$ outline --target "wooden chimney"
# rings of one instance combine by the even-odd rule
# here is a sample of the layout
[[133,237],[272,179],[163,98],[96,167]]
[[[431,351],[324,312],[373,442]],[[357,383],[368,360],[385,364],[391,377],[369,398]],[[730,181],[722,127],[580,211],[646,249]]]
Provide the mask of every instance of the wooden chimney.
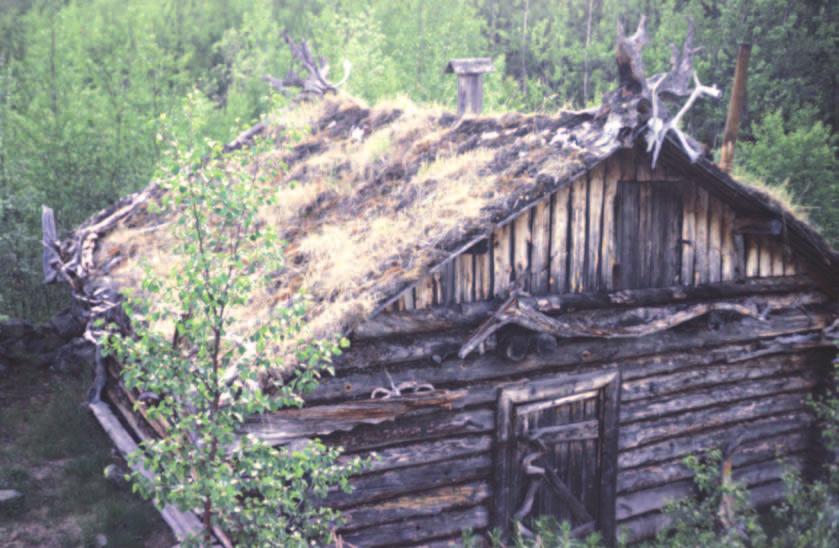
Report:
[[478,114],[482,111],[483,95],[483,74],[495,70],[490,58],[463,58],[461,59],[453,59],[447,64],[445,72],[457,74],[458,80],[457,105],[459,117],[466,113]]

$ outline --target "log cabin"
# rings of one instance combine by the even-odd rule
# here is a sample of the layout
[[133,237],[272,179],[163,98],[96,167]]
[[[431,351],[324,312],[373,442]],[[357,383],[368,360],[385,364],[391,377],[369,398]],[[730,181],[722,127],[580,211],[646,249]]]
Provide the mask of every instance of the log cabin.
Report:
[[[460,542],[462,532],[509,531],[514,521],[531,528],[535,516],[548,515],[570,522],[576,535],[598,530],[606,542],[647,539],[666,524],[665,503],[692,493],[691,473],[683,457],[723,446],[733,447],[734,478],[748,486],[754,505],[768,505],[782,498],[784,465],[810,473],[823,457],[817,425],[806,400],[828,387],[836,334],[839,258],[815,229],[768,195],[723,173],[663,112],[659,92],[693,100],[702,87],[691,68],[689,39],[668,73],[646,78],[640,62],[643,23],[632,37],[618,37],[619,88],[598,108],[574,113],[481,115],[466,108],[463,116],[401,102],[369,106],[340,94],[300,105],[233,142],[233,149],[264,138],[274,145],[263,162],[278,166],[271,184],[288,185],[284,203],[263,213],[287,240],[288,269],[277,274],[277,288],[252,299],[247,321],[259,321],[303,288],[310,296],[308,319],[312,334],[347,333],[352,345],[335,363],[336,373],[306,397],[306,407],[250,418],[244,430],[282,447],[315,437],[343,447],[348,455],[377,455],[355,479],[353,492],[330,494],[327,503],[343,511],[342,539],[355,546],[447,545]],[[138,284],[144,262],[162,270],[176,264],[164,214],[147,208],[163,192],[155,183],[92,218],[53,250],[50,263],[87,307],[86,322],[117,313],[121,292]],[[133,407],[138,397],[121,386],[117,362],[98,360],[97,396],[91,407],[122,451],[163,431]],[[163,514],[178,533],[195,526],[195,517],[168,507]],[[479,59],[458,66],[488,68]]]

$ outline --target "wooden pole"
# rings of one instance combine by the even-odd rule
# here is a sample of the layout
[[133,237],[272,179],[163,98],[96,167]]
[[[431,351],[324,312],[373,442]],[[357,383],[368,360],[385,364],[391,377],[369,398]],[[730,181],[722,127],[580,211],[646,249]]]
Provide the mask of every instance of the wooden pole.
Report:
[[748,64],[750,59],[751,43],[741,43],[739,47],[736,64],[733,86],[729,104],[724,132],[724,136],[720,161],[720,168],[727,173],[731,172],[733,165],[735,145],[741,116],[745,100]]

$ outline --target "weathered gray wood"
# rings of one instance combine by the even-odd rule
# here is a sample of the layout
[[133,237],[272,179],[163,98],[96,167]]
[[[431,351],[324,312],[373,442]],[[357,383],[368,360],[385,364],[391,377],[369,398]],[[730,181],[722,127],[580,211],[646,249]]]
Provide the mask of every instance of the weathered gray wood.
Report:
[[[643,337],[632,340],[620,339],[568,341],[556,355],[547,357],[531,354],[512,369],[508,360],[491,354],[470,357],[466,360],[447,359],[438,365],[430,361],[416,364],[410,371],[391,371],[391,378],[397,383],[406,380],[418,380],[441,388],[447,385],[508,377],[512,375],[523,376],[536,371],[583,363],[615,362],[631,358],[689,349],[693,352],[703,352],[712,347],[822,330],[832,319],[834,313],[813,308],[805,313],[794,311],[780,312],[763,321],[745,318],[714,331],[688,326],[660,333],[655,337]],[[310,402],[368,395],[376,386],[388,386],[390,381],[382,369],[377,371],[352,373],[324,381],[305,398]]]
[[716,283],[721,280],[722,272],[722,239],[723,211],[724,205],[718,198],[711,196],[709,202],[708,244],[708,283]]
[[616,378],[605,386],[603,393],[603,403],[600,417],[602,430],[601,445],[600,494],[599,521],[598,525],[605,541],[608,545],[612,545],[616,538],[616,490],[618,469],[619,447],[619,423],[621,412],[620,406],[621,376],[619,370]]
[[786,413],[806,409],[807,393],[783,393],[770,398],[760,398],[740,401],[693,411],[689,411],[675,415],[622,425],[620,429],[620,446],[622,451],[697,431],[732,423],[751,420],[768,415]]
[[42,263],[43,283],[48,284],[57,281],[59,277],[57,266],[60,261],[54,246],[56,245],[58,241],[53,209],[46,206],[42,206],[42,214],[41,218],[42,230]]
[[683,457],[689,454],[725,445],[735,436],[743,442],[774,436],[786,432],[794,432],[809,427],[814,419],[809,411],[797,411],[771,416],[761,417],[739,424],[723,424],[702,432],[662,440],[645,446],[620,451],[618,462],[619,469],[647,466],[660,462],[666,462]]
[[327,496],[326,503],[333,508],[344,508],[400,496],[410,493],[462,482],[489,479],[492,467],[492,458],[489,452],[458,459],[362,475],[352,478],[353,489],[349,494],[336,489]]
[[619,158],[614,155],[607,160],[604,184],[604,191],[602,215],[601,260],[601,276],[604,290],[610,291],[615,288],[613,279],[614,269],[617,262],[615,251],[616,225],[615,214],[615,202],[621,168]]
[[[549,295],[536,297],[521,297],[522,301],[544,312],[552,313],[561,311],[661,304],[699,300],[800,291],[813,288],[813,283],[804,276],[779,278],[756,279],[743,283],[723,283],[692,287],[677,286],[616,291],[610,293]],[[367,321],[357,327],[353,333],[354,340],[377,338],[396,335],[445,330],[460,327],[469,327],[482,321],[498,308],[498,302],[476,302],[453,307],[442,307],[431,310],[408,312],[401,314],[383,314]]]
[[494,269],[493,282],[494,284],[493,293],[496,297],[504,295],[509,287],[512,275],[511,250],[511,225],[507,224],[496,229],[493,233],[493,253]]
[[584,290],[585,262],[587,248],[586,233],[588,194],[588,182],[585,176],[577,179],[571,186],[571,199],[572,203],[570,225],[571,225],[569,246],[570,250],[569,273],[569,292],[578,294]]
[[[800,373],[806,361],[807,355],[794,354],[790,355],[773,356],[734,365],[729,364],[706,366],[660,375],[652,376],[637,380],[625,381],[622,391],[622,401],[626,403],[642,399],[666,397],[673,393],[688,390],[695,391],[706,387],[752,379],[768,377],[782,373],[789,375]],[[624,411],[631,408],[625,406]]]
[[564,425],[536,428],[529,432],[528,438],[534,440],[540,440],[546,443],[557,443],[581,440],[586,440],[597,439],[599,434],[598,420],[587,420],[589,421],[576,422]]
[[368,547],[403,545],[421,542],[426,542],[439,538],[443,538],[467,529],[479,530],[489,526],[489,514],[484,506],[476,506],[465,510],[450,511],[432,516],[422,517],[386,524],[346,534],[343,538],[345,542],[352,545]]
[[[680,499],[690,495],[693,490],[693,482],[689,480],[682,480],[657,487],[619,496],[617,506],[617,520],[623,520],[649,512],[662,509],[670,501]],[[756,485],[780,479],[784,472],[785,467],[775,461],[769,461],[734,469],[733,479],[747,486]],[[788,467],[801,470],[805,461],[798,456],[787,459]]]
[[736,275],[738,260],[738,251],[734,241],[734,226],[735,214],[733,209],[726,204],[721,202],[722,212],[721,235],[721,281],[732,281],[736,279]]
[[324,438],[332,444],[344,447],[347,451],[356,452],[381,448],[418,441],[473,434],[488,433],[494,429],[495,424],[492,409],[476,409],[467,411],[430,413],[421,416],[411,417],[375,426],[363,425],[350,432],[340,432]]
[[551,261],[551,268],[550,291],[554,293],[568,293],[568,274],[569,244],[568,237],[570,214],[570,198],[571,186],[569,185],[557,190],[553,197],[552,206]]
[[617,278],[613,280],[617,289],[634,289],[642,286],[639,280],[642,257],[642,251],[639,234],[640,230],[640,185],[636,184],[620,183],[618,187],[615,210],[616,224],[616,252],[618,264],[617,273]]
[[759,238],[752,236],[747,236],[745,240],[746,244],[746,251],[745,274],[746,278],[759,278],[760,245]]
[[772,275],[773,250],[772,241],[768,236],[760,237],[760,250],[759,265],[758,269],[760,277],[767,277]]
[[518,287],[530,292],[531,275],[530,264],[531,229],[532,208],[521,213],[512,224],[513,226],[513,261],[514,275]]
[[544,199],[533,208],[532,231],[532,243],[530,263],[531,275],[530,290],[535,294],[542,294],[547,293],[549,287],[550,267],[551,204],[550,199]]
[[[370,463],[358,475],[409,467],[466,457],[489,452],[492,445],[493,437],[486,435],[461,435],[457,437],[417,442],[406,445],[377,449]],[[346,463],[355,458],[357,454],[347,454],[339,457],[339,462]]]
[[374,399],[346,402],[334,405],[284,409],[273,413],[260,415],[248,420],[243,426],[243,431],[252,434],[273,445],[283,444],[295,439],[330,434],[339,431],[349,431],[363,424],[379,424],[383,422],[392,421],[416,411],[438,408],[451,409],[453,402],[465,395],[464,391],[450,391],[443,390],[427,393],[412,394],[385,399]]
[[708,245],[709,239],[708,235],[709,229],[709,194],[705,189],[697,187],[697,193],[694,205],[695,240],[694,253],[694,285],[704,284],[710,282],[709,271],[709,249]]
[[[89,407],[102,428],[123,456],[135,453],[139,448],[137,444],[124,428],[105,402],[100,401],[90,403]],[[191,512],[184,512],[171,505],[167,505],[159,512],[172,531],[176,539],[180,540],[200,535],[203,530],[203,526],[197,516]],[[136,470],[146,478],[153,481],[153,474],[140,464]]]
[[808,391],[814,387],[817,382],[813,378],[806,376],[771,379],[762,379],[739,383],[735,385],[727,385],[694,392],[690,392],[662,400],[658,399],[652,401],[642,400],[629,405],[624,403],[621,419],[623,423],[663,416],[708,406],[721,402],[727,402],[763,396],[777,395],[782,393]]
[[601,271],[600,260],[602,241],[601,234],[604,204],[604,191],[606,167],[605,162],[599,164],[590,170],[588,176],[589,180],[587,241],[586,262],[586,269],[583,286],[586,291],[597,291],[601,286]]
[[339,534],[347,534],[348,532],[375,526],[380,524],[406,520],[412,518],[437,515],[458,508],[469,507],[485,503],[490,498],[491,488],[488,482],[481,481],[455,485],[449,485],[427,491],[405,495],[379,503],[374,503],[345,510],[343,514],[346,521],[339,530]]
[[[733,463],[735,467],[766,461],[789,454],[806,452],[811,443],[809,432],[789,432],[776,436],[767,436],[739,446],[733,457]],[[624,470],[619,473],[617,489],[619,493],[625,493],[690,478],[693,473],[682,459],[678,458],[672,461],[661,463],[646,467]]]

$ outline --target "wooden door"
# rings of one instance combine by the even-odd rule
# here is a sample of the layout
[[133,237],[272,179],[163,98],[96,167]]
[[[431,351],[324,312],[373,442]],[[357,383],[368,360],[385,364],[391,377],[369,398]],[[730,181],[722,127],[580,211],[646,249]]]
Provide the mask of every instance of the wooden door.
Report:
[[620,378],[617,370],[538,381],[500,390],[498,401],[496,471],[496,524],[506,535],[511,529],[513,522],[518,522],[527,530],[532,530],[536,517],[551,516],[558,521],[569,521],[575,536],[584,536],[597,529],[609,543],[614,539],[616,467]]

